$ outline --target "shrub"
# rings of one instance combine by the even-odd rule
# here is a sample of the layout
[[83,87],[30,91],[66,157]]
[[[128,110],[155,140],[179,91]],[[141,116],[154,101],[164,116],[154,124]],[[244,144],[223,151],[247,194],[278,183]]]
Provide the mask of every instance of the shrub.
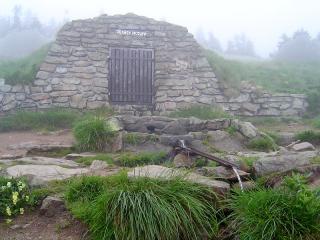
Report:
[[[210,237],[214,236],[218,229],[218,225],[215,208],[216,198],[213,192],[206,187],[194,184],[178,179],[163,181],[145,178],[131,179],[122,174],[120,177],[106,178],[106,190],[92,202],[90,208],[85,204],[78,203],[74,205],[78,216],[82,216],[88,225],[95,239],[103,240],[106,239],[139,239],[143,240],[168,239],[202,239],[206,236]],[[83,210],[79,215],[79,208]]]
[[320,132],[316,132],[311,130],[307,130],[307,131],[300,132],[295,135],[295,139],[297,140],[306,141],[315,144],[320,144]]
[[30,199],[30,191],[28,186],[23,180],[19,179],[8,179],[0,176],[0,217],[3,217],[7,219],[7,223],[11,221],[11,217],[18,214],[24,214],[25,208],[29,203]]
[[120,165],[122,166],[129,167],[133,167],[141,165],[152,164],[159,164],[165,161],[167,156],[168,155],[164,152],[143,152],[141,153],[136,154],[132,153],[127,153],[123,154],[119,157]]
[[16,130],[28,130],[37,129],[37,130],[41,129],[52,130],[64,128],[70,128],[74,121],[78,119],[80,115],[78,112],[67,109],[61,109],[55,108],[57,109],[50,109],[46,111],[33,112],[31,111],[20,111],[14,114],[0,117],[0,132],[4,132]]
[[299,178],[294,177],[286,179],[286,185],[278,189],[260,189],[256,191],[243,192],[239,192],[231,199],[230,207],[233,212],[231,217],[233,221],[235,233],[239,236],[241,240],[253,240],[257,239],[266,240],[311,239],[319,239],[320,235],[320,201],[314,192],[305,187]]
[[259,158],[255,156],[242,156],[241,158],[240,156],[240,161],[241,161],[246,164],[246,166],[250,167],[251,168],[253,166],[254,162],[258,160]]
[[251,140],[250,141],[248,145],[249,148],[254,150],[261,151],[266,151],[275,150],[276,147],[274,142],[272,138],[270,137],[264,136],[262,136]]
[[93,117],[77,122],[74,127],[73,130],[74,135],[77,142],[77,146],[82,150],[95,151],[101,151],[105,150],[106,144],[113,137],[114,133],[109,125],[104,118],[96,117]]
[[76,162],[81,163],[88,166],[92,164],[91,163],[95,160],[99,160],[104,161],[109,164],[113,164],[113,160],[111,156],[108,154],[98,154],[95,156],[82,157],[77,160],[76,161]]
[[230,118],[230,116],[228,113],[217,107],[197,106],[193,106],[186,108],[178,110],[177,110],[169,114],[170,117],[181,118],[195,117],[201,119],[206,120],[222,118]]

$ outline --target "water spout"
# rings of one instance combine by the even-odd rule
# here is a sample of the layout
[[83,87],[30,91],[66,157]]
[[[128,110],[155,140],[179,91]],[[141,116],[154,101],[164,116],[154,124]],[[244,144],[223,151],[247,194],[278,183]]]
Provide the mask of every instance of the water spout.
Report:
[[180,139],[179,141],[181,145],[182,148],[186,148],[185,141],[186,140],[182,140]]
[[233,170],[236,175],[239,182],[240,187],[242,192],[244,191],[242,182],[239,174],[236,168],[234,167],[232,167]]

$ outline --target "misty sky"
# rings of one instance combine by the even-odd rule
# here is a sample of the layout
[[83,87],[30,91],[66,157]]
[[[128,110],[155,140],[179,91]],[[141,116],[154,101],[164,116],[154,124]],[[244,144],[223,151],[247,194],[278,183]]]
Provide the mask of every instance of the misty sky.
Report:
[[200,25],[203,30],[213,32],[216,37],[225,45],[228,39],[232,38],[233,34],[244,33],[254,42],[256,51],[260,55],[265,57],[276,48],[278,40],[282,33],[292,34],[293,31],[303,28],[308,31],[314,37],[320,30],[320,0],[91,0],[87,1],[83,0],[0,0],[0,15],[5,16],[9,16],[14,5],[21,5],[24,9],[28,9],[40,17],[42,21],[46,22],[53,18],[60,21],[67,13],[68,19],[74,19],[94,17],[102,13],[106,13],[110,15],[117,14],[122,14],[130,12],[182,25],[188,27],[193,33]]

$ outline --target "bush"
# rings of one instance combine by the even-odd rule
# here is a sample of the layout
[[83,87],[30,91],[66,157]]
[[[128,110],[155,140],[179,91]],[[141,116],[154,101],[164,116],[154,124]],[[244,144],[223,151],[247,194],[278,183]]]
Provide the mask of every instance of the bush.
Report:
[[132,167],[149,164],[159,164],[165,161],[167,156],[168,155],[164,152],[143,152],[141,153],[136,154],[130,153],[123,154],[119,157],[120,165],[123,166],[128,167]]
[[271,137],[263,136],[250,140],[250,141],[248,145],[249,148],[254,150],[261,151],[266,151],[275,150],[276,146],[272,138]]
[[316,128],[320,129],[320,116],[319,116],[315,118],[314,118],[312,122],[312,125]]
[[315,144],[320,144],[320,132],[316,132],[311,130],[307,130],[307,131],[300,132],[295,135],[295,139],[298,140],[309,142]]
[[10,222],[12,217],[18,214],[24,214],[25,208],[29,203],[30,199],[30,191],[28,186],[23,180],[19,179],[8,179],[0,176],[0,217],[3,217],[7,219],[7,222]]
[[216,108],[212,107],[202,106],[193,106],[186,108],[178,110],[177,110],[169,114],[170,117],[179,118],[184,118],[195,117],[204,120],[216,119],[221,118],[230,118],[230,116],[228,113],[217,107]]
[[91,151],[91,150],[96,151],[101,151],[105,150],[107,142],[113,137],[114,133],[112,129],[109,125],[104,118],[98,117],[93,117],[77,122],[74,127],[73,130],[74,135],[77,142],[77,145],[80,150]]
[[4,132],[16,130],[30,130],[37,129],[53,130],[57,129],[70,128],[75,120],[76,120],[81,116],[78,112],[67,109],[59,109],[50,109],[46,111],[33,112],[31,111],[20,111],[14,114],[0,117],[0,132]]
[[[178,179],[167,181],[163,181],[151,179],[141,178],[133,180],[124,175],[106,178],[106,190],[92,202],[90,208],[87,203],[82,204],[78,202],[72,205],[78,209],[71,209],[87,223],[95,239],[103,240],[106,239],[138,239],[145,240],[168,239],[202,239],[206,236],[212,237],[217,233],[218,225],[215,208],[216,198],[213,192],[206,187],[194,184]],[[78,211],[82,208],[82,212]]]
[[311,239],[315,240],[320,238],[320,201],[316,194],[304,186],[299,178],[294,177],[292,178],[287,178],[285,186],[279,189],[260,189],[256,191],[244,192],[239,192],[231,199],[230,207],[233,212],[232,218],[235,232],[239,236],[241,240],[254,240],[258,239],[265,240]]
[[253,165],[255,161],[257,161],[259,158],[255,156],[242,156],[241,158],[240,156],[240,161],[244,163],[247,167],[252,168]]

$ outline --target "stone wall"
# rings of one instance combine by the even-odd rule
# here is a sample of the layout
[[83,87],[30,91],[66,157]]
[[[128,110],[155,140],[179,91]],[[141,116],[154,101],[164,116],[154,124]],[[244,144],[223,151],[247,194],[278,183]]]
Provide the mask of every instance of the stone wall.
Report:
[[[275,116],[300,115],[305,111],[307,104],[304,96],[298,95],[273,95],[266,93],[261,93],[250,87],[244,87],[237,97],[227,97],[224,88],[220,85],[201,48],[186,28],[156,20],[131,14],[110,16],[104,15],[91,19],[73,21],[67,24],[60,30],[32,84],[24,86],[20,85],[12,86],[5,84],[5,81],[0,79],[0,113],[20,109],[34,109],[54,107],[63,107],[79,109],[92,109],[110,105],[108,85],[108,61],[110,47],[153,48],[155,55],[154,88],[153,104],[149,106],[129,105],[112,105],[116,110],[144,114],[151,114],[158,115],[194,104],[219,105],[230,112],[239,115],[260,115]],[[122,33],[139,33],[138,35],[122,34]]]

